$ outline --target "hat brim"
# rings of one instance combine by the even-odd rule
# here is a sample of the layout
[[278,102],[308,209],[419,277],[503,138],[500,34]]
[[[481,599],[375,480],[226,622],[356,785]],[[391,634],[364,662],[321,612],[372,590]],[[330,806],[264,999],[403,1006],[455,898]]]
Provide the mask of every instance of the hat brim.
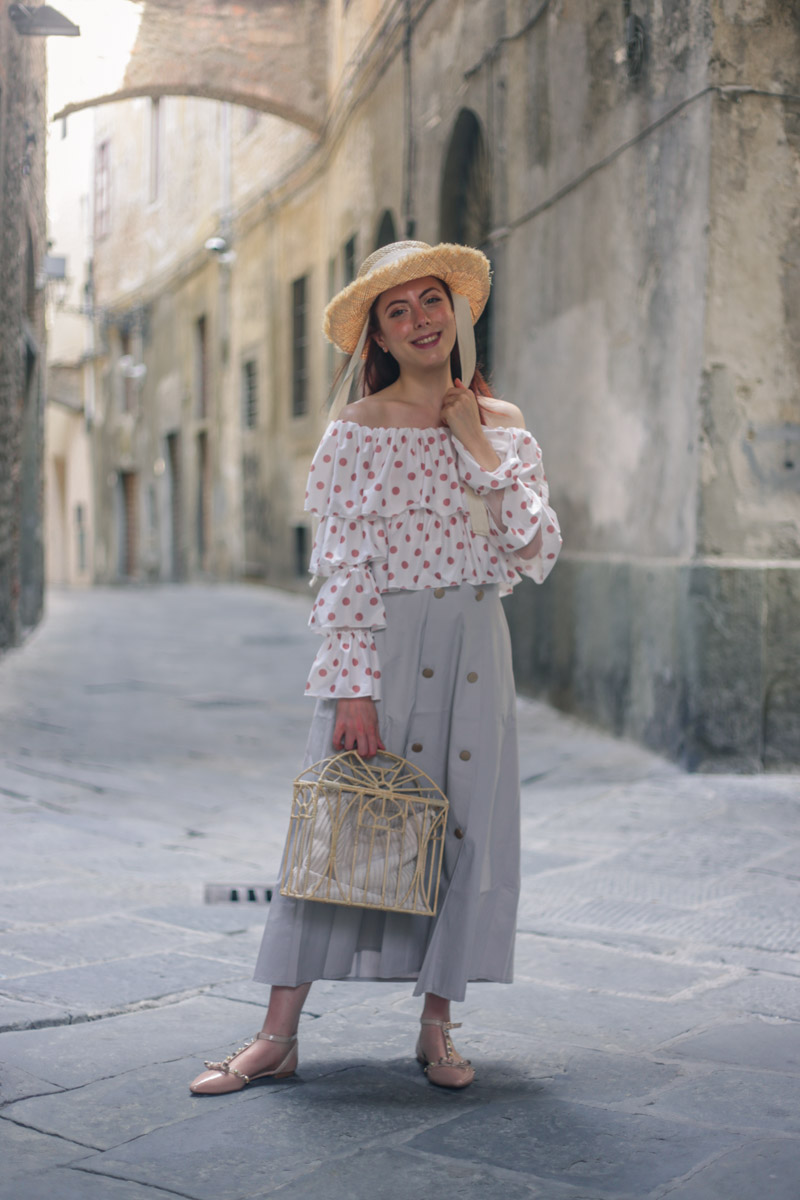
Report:
[[487,302],[491,285],[491,272],[488,258],[475,248],[454,244],[443,243],[435,246],[411,250],[400,258],[375,267],[366,276],[357,278],[330,301],[324,313],[323,330],[326,337],[345,353],[353,353],[374,300],[385,291],[414,279],[432,276],[445,282],[451,290],[465,296],[469,303],[473,324],[477,321]]

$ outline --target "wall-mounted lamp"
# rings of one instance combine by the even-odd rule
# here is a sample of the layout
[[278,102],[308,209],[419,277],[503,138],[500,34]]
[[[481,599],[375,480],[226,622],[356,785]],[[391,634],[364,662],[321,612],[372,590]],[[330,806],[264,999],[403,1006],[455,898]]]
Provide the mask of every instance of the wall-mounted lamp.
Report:
[[124,378],[138,381],[144,378],[147,372],[147,366],[143,363],[136,363],[133,356],[129,354],[120,357],[117,363],[117,367],[120,373]]
[[25,36],[80,36],[80,28],[55,9],[46,4],[35,6],[28,3],[13,3],[9,6],[8,14],[13,23],[18,34]]
[[230,247],[228,239],[223,236],[217,235],[209,238],[204,242],[204,249],[217,255],[220,263],[226,265],[232,265],[236,260],[236,253]]

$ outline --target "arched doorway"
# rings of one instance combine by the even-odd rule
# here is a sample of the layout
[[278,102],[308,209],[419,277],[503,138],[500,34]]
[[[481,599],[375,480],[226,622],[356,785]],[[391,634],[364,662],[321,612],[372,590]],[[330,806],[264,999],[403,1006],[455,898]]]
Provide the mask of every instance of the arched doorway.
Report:
[[387,209],[382,213],[374,242],[373,251],[397,241],[396,225],[391,210]]
[[[481,249],[488,254],[488,239],[491,229],[491,171],[489,155],[480,122],[472,110],[464,108],[459,113],[452,132],[444,163],[440,196],[440,233],[442,241],[470,245]],[[491,369],[490,346],[491,298],[475,329],[478,367],[486,373]]]

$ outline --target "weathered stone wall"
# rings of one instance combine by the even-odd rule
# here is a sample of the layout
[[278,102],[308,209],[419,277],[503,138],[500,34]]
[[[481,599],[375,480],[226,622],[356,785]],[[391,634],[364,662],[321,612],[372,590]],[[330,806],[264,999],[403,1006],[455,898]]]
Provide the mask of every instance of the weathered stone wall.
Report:
[[[547,118],[545,143],[556,148],[555,202],[531,217],[531,256],[518,249],[510,258],[528,278],[542,279],[546,296],[529,318],[534,332],[527,354],[499,356],[544,388],[545,406],[534,422],[542,437],[565,531],[566,553],[546,590],[521,589],[510,604],[519,677],[540,695],[681,759],[690,767],[752,769],[800,764],[800,632],[792,614],[798,610],[800,513],[797,464],[798,408],[796,293],[799,257],[797,190],[800,69],[797,7],[774,0],[671,5],[638,5],[645,16],[648,55],[642,80],[634,87],[611,67],[611,45],[589,59],[566,107],[557,46],[548,45],[547,72],[563,101]],[[581,173],[685,99],[687,105],[582,181]],[[557,133],[570,112],[575,159],[568,175],[560,174],[570,152]],[[566,3],[546,27],[557,42],[568,36]],[[583,31],[587,42],[603,28],[600,20]],[[569,175],[579,186],[559,195]]]
[[[232,109],[232,156],[220,159],[226,117],[212,105],[169,99],[166,110],[168,175],[158,204],[141,204],[141,180],[147,175],[145,110],[126,105],[101,117],[112,140],[114,231],[97,249],[98,292],[108,309],[107,403],[97,485],[117,488],[116,471],[137,468],[150,482],[151,550],[141,538],[141,571],[164,578],[174,557],[164,532],[170,518],[165,439],[181,434],[182,572],[293,579],[306,466],[325,417],[324,400],[337,359],[317,334],[325,302],[344,282],[344,245],[355,238],[357,264],[373,249],[382,215],[430,242],[456,227],[487,250],[496,270],[487,349],[497,390],[520,405],[542,445],[565,535],[565,556],[543,589],[523,583],[508,604],[519,682],[559,705],[698,767],[754,768],[800,762],[796,594],[798,571],[796,432],[797,420],[797,102],[725,89],[731,87],[799,93],[796,11],[783,0],[639,0],[646,55],[630,72],[621,4],[607,0],[415,1],[409,44],[400,5],[354,0],[328,7],[328,119],[320,142],[265,115],[254,128]],[[193,524],[198,488],[191,330],[202,313],[208,314],[213,403],[204,424],[213,461],[210,548],[201,564]],[[137,417],[114,411],[119,329],[139,311],[146,368]],[[291,285],[308,277],[310,408],[297,418],[291,412]],[[242,428],[243,362],[257,363],[259,410],[256,429]],[[225,264],[203,250],[204,240],[224,227],[237,257]],[[119,568],[108,503],[103,543],[108,578]]]
[[0,263],[0,648],[14,644],[24,627],[35,625],[41,616],[43,600],[42,497],[43,385],[45,337],[43,294],[37,279],[45,252],[45,107],[46,73],[42,40],[20,37],[9,19],[5,0],[0,6]]

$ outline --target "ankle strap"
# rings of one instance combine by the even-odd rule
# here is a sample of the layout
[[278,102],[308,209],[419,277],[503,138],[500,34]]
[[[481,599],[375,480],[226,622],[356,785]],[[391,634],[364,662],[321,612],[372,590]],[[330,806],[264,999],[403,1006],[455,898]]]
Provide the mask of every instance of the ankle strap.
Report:
[[270,1034],[259,1032],[256,1036],[256,1040],[266,1040],[280,1044],[287,1045],[293,1044],[298,1039],[296,1034],[289,1036]]
[[456,1029],[461,1027],[461,1023],[451,1023],[453,1022],[425,1018],[421,1018],[419,1022],[423,1025],[435,1026],[445,1031]]

